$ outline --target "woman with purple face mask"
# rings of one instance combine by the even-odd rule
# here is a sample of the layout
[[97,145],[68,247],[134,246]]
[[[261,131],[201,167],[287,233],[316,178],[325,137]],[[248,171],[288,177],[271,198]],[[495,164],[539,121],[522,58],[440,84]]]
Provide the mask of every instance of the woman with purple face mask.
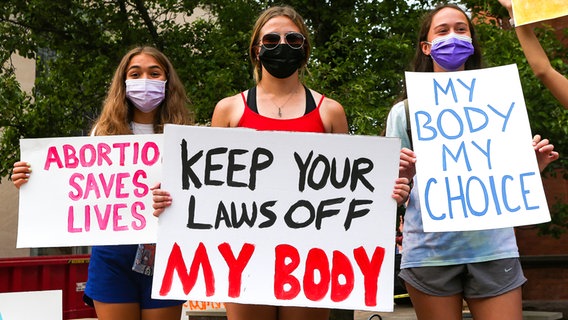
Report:
[[[401,270],[399,276],[405,283],[418,319],[462,320],[462,304],[465,299],[474,318],[483,320],[522,319],[521,285],[526,281],[522,271],[513,228],[459,232],[424,232],[417,189],[413,187],[406,209],[403,236]],[[425,17],[420,30],[413,67],[414,72],[439,72],[468,70],[481,68],[481,56],[473,25],[463,10],[454,5],[444,5],[436,8]],[[386,135],[401,138],[402,146],[399,176],[414,180],[416,156],[411,147],[404,101],[394,105],[388,116]],[[540,169],[559,157],[548,140],[535,136],[533,143]]]
[[[192,123],[188,108],[188,99],[183,85],[168,58],[156,48],[144,46],[132,49],[122,59],[116,70],[106,97],[101,114],[93,126],[91,135],[117,135],[162,133],[164,123],[188,125]],[[93,246],[88,271],[88,279],[83,300],[90,305],[94,306],[99,320],[180,320],[182,304],[186,301],[174,300],[157,300],[151,298],[152,278],[152,267],[154,244],[133,245]],[[30,164],[21,161],[14,164],[12,180],[17,188],[27,182],[31,173]]]

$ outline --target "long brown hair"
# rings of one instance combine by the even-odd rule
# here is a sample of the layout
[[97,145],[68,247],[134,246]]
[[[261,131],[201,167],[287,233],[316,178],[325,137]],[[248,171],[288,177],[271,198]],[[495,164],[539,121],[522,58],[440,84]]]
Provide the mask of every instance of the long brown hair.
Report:
[[249,56],[254,68],[253,74],[254,78],[257,83],[261,80],[261,64],[258,58],[257,48],[260,42],[260,32],[262,28],[270,19],[281,16],[284,16],[290,19],[299,28],[300,32],[306,39],[303,47],[304,53],[304,59],[301,64],[300,69],[300,73],[304,70],[307,64],[311,50],[311,45],[309,38],[308,30],[302,17],[290,6],[285,5],[283,6],[277,6],[271,7],[262,12],[255,22],[249,46]]
[[163,125],[167,123],[184,125],[193,123],[188,107],[189,101],[186,94],[184,86],[168,58],[156,48],[149,46],[140,46],[129,51],[122,59],[115,72],[103,106],[101,114],[94,124],[92,129],[95,135],[114,135],[133,134],[129,124],[133,120],[134,106],[127,100],[125,92],[125,84],[127,67],[134,56],[141,54],[146,54],[153,57],[164,70],[166,74],[166,95],[165,99],[158,108],[154,122],[154,130],[157,134],[163,132]]

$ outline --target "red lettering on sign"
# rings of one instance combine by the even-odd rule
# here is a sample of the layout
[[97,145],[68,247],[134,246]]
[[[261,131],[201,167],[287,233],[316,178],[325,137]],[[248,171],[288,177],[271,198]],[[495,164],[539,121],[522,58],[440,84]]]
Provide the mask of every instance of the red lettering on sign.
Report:
[[222,244],[218,246],[219,251],[225,260],[229,268],[228,285],[228,296],[234,298],[239,297],[241,291],[242,273],[244,269],[250,260],[255,248],[254,245],[246,243],[243,246],[239,254],[238,258],[235,259],[230,244],[226,243],[222,243]]
[[[305,271],[303,280],[304,292],[307,298],[313,301],[318,301],[324,298],[329,289],[330,277],[330,273],[329,264],[326,253],[322,250],[318,248],[314,248],[309,251],[306,261]],[[320,274],[320,279],[319,283],[315,283],[315,276],[316,272]]]
[[169,257],[168,258],[167,264],[159,293],[161,296],[165,296],[170,292],[173,280],[174,271],[176,271],[182,284],[184,293],[187,295],[193,288],[196,283],[200,265],[202,267],[206,290],[206,296],[212,296],[215,292],[215,281],[213,272],[206,249],[203,243],[200,242],[193,256],[193,261],[189,273],[188,271],[182,255],[181,250],[178,244],[174,243]]
[[[354,287],[354,273],[353,268],[349,259],[346,255],[339,251],[334,251],[333,255],[331,275],[331,300],[335,302],[343,301],[348,298],[352,291]],[[345,284],[341,284],[340,278],[344,280]]]
[[363,246],[354,250],[354,257],[364,277],[365,297],[365,306],[376,306],[377,304],[376,298],[377,294],[378,279],[385,254],[385,249],[381,247],[376,247],[371,260],[370,261]]
[[[300,258],[297,250],[293,246],[281,244],[275,248],[275,266],[274,289],[274,294],[277,299],[284,300],[290,300],[296,297],[300,291],[300,285],[298,279],[290,274],[296,269],[300,262]],[[289,290],[284,289],[286,285],[290,286]],[[286,259],[290,259],[290,263],[286,264]]]

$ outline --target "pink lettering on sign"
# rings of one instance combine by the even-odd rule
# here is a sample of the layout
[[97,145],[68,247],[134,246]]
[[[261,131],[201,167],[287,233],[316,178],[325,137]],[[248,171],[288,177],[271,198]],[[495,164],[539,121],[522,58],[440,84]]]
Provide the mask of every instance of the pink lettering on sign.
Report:
[[[80,212],[76,212],[76,208],[73,206],[68,207],[68,215],[67,219],[68,225],[67,231],[70,233],[77,233],[88,232],[95,230],[105,231],[111,226],[113,231],[143,230],[147,225],[146,218],[140,212],[144,210],[145,206],[143,202],[137,201],[130,206],[124,203],[107,204],[102,208],[98,205],[84,205],[82,208],[83,212],[82,217]],[[129,215],[124,213],[129,211]]]
[[83,199],[87,199],[92,196],[99,200],[101,197],[123,199],[129,197],[129,193],[125,190],[125,181],[131,181],[135,188],[133,192],[135,196],[140,198],[146,196],[149,192],[149,188],[146,183],[139,181],[147,177],[146,172],[138,169],[130,180],[130,173],[125,172],[121,173],[111,174],[107,177],[102,173],[96,175],[90,172],[87,176],[77,172],[72,174],[69,180],[69,185],[74,189],[68,193],[69,198],[75,201]]
[[[44,170],[50,170],[51,166],[53,165],[60,169],[63,168],[72,169],[80,167],[107,166],[117,165],[122,166],[129,164],[137,165],[140,162],[147,166],[151,166],[160,160],[160,151],[158,145],[154,142],[145,142],[141,147],[139,142],[129,143],[131,142],[123,142],[110,145],[106,143],[90,144],[84,144],[78,150],[74,145],[65,144],[61,146],[60,151],[55,145],[48,148],[44,166]],[[118,158],[117,163],[113,162],[112,158]]]

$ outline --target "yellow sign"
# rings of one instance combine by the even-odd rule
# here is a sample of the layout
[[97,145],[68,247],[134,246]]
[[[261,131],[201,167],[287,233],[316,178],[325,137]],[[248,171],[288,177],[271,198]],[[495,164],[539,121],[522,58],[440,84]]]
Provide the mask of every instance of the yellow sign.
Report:
[[513,11],[516,25],[521,25],[546,20],[552,19],[568,15],[568,0],[513,0]]

